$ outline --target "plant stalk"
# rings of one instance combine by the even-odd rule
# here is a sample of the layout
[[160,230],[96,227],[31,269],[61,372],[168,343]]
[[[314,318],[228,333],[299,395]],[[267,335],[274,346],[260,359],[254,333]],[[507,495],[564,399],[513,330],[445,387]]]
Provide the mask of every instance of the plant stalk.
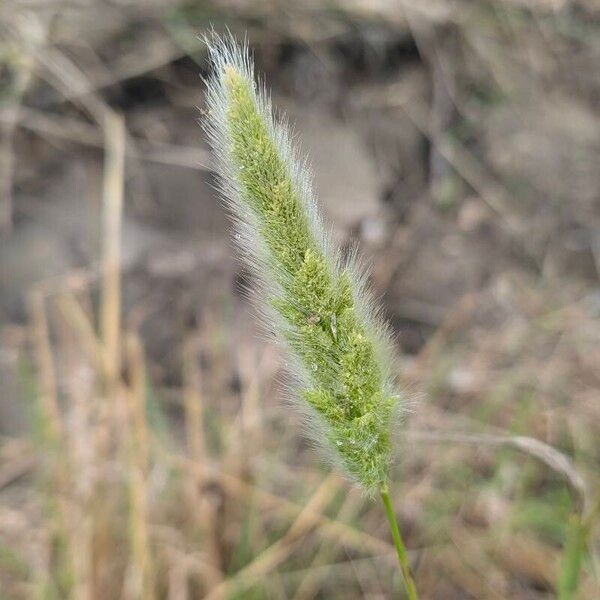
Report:
[[391,499],[389,494],[389,490],[386,483],[380,488],[380,493],[386,512],[397,554],[399,564],[403,577],[405,587],[409,600],[419,600],[419,598],[413,576],[411,570],[406,549],[400,533]]
[[561,572],[558,584],[558,600],[571,600],[577,597],[581,569],[596,520],[600,515],[600,486],[594,502],[587,514],[581,515],[577,514],[572,516],[569,522],[568,536],[565,547]]

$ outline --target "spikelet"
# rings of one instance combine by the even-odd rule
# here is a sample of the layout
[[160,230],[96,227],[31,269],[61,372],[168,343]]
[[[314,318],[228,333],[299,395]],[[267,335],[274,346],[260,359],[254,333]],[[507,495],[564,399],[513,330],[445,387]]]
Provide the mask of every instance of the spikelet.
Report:
[[217,160],[221,191],[235,223],[235,237],[244,260],[259,281],[254,292],[264,322],[288,348],[295,395],[306,418],[312,439],[330,451],[332,459],[371,494],[386,484],[392,451],[392,427],[398,414],[399,398],[395,392],[391,361],[393,353],[387,328],[383,324],[365,288],[365,275],[355,259],[343,260],[325,229],[316,206],[305,161],[296,154],[289,127],[274,116],[266,91],[256,84],[252,62],[246,45],[239,47],[232,38],[222,39],[214,36],[207,40],[212,73],[207,80],[207,115],[204,125]]

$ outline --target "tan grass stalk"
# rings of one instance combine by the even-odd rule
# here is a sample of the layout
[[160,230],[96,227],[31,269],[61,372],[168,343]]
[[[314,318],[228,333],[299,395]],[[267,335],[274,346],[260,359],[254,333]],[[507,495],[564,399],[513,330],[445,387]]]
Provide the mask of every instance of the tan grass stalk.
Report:
[[57,389],[55,371],[51,348],[43,293],[35,288],[29,295],[29,312],[31,327],[31,337],[34,356],[37,370],[38,391],[42,409],[47,419],[48,427],[48,434],[54,444],[58,441],[62,433],[63,428],[57,401]]
[[184,470],[188,477],[185,485],[191,521],[204,540],[206,551],[210,564],[204,576],[205,583],[209,591],[219,585],[222,580],[222,567],[220,556],[219,532],[217,530],[218,519],[215,513],[215,507],[206,496],[205,490],[207,482],[208,458],[205,440],[203,409],[202,379],[197,357],[199,338],[195,334],[187,342],[184,348],[183,359],[184,400],[186,445],[193,468]]
[[148,483],[147,478],[149,466],[149,435],[146,417],[146,388],[145,363],[142,346],[137,336],[130,333],[126,338],[125,345],[130,384],[124,395],[127,403],[128,414],[126,424],[127,443],[130,544],[132,553],[131,588],[132,598],[143,600],[152,600],[155,596],[154,571],[149,530]]
[[[81,591],[83,582],[79,581],[79,573],[77,555],[77,539],[72,527],[71,517],[76,509],[72,504],[69,493],[72,486],[71,466],[68,459],[66,432],[59,406],[56,377],[45,304],[45,299],[41,290],[35,288],[29,296],[29,309],[31,325],[31,335],[34,357],[37,369],[37,379],[39,388],[40,418],[43,429],[43,445],[46,455],[47,495],[51,534],[64,544],[64,556],[59,557],[57,571],[60,576],[68,575],[71,580],[70,590],[73,600],[84,600]],[[57,577],[57,573],[50,573],[51,583]]]
[[340,486],[340,480],[336,475],[330,474],[321,484],[308,501],[303,509],[283,536],[265,550],[250,563],[215,589],[204,600],[222,600],[226,598],[237,589],[245,587],[246,581],[261,577],[269,573],[285,560],[293,550],[293,545],[297,539],[306,534],[320,522],[317,515],[327,506]]
[[100,314],[100,330],[108,361],[107,368],[109,381],[114,382],[118,376],[120,365],[121,290],[120,285],[121,233],[124,186],[125,138],[125,127],[123,117],[113,112],[107,111],[104,118],[105,156],[103,190],[102,265],[102,296]]

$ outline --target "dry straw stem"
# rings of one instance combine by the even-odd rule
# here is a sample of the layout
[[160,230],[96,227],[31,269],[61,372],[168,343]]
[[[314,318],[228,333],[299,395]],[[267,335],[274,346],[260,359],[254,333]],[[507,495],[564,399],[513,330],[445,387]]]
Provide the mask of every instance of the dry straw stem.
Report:
[[407,430],[406,435],[415,440],[436,443],[456,443],[480,446],[505,446],[514,448],[537,459],[564,478],[572,494],[577,509],[580,513],[585,510],[589,502],[586,483],[568,457],[551,446],[537,439],[525,436],[514,436],[506,434],[472,433],[456,432]]
[[0,21],[2,62],[9,75],[2,80],[5,85],[2,90],[2,102],[0,106],[0,173],[0,236],[10,234],[13,226],[13,177],[16,164],[16,154],[14,146],[15,133],[23,118],[23,100],[33,80],[35,66],[34,53],[44,47],[48,36],[50,19],[43,15],[31,15],[26,19],[4,15]]
[[[391,544],[379,538],[358,530],[352,526],[330,518],[322,514],[311,511],[317,520],[320,534],[334,541],[340,542],[357,551],[366,551],[376,554],[392,555],[394,548]],[[254,497],[265,510],[276,510],[289,518],[295,517],[302,511],[304,507],[296,503],[245,482],[221,472],[217,474],[218,480],[230,495],[240,498]]]
[[186,444],[190,460],[194,468],[185,470],[188,475],[186,485],[190,517],[195,529],[200,532],[204,540],[211,568],[206,571],[204,578],[208,589],[211,590],[222,582],[222,567],[220,557],[219,533],[217,529],[218,519],[215,513],[217,508],[206,496],[204,491],[207,486],[208,456],[205,440],[203,409],[204,403],[201,373],[197,359],[199,340],[197,335],[191,335],[184,348],[183,363],[184,398]]
[[[315,554],[309,567],[306,575],[302,580],[291,600],[312,600],[319,592],[323,578],[328,574],[318,567],[320,565],[327,564],[333,562],[337,553],[337,549],[332,547],[325,539],[323,539],[318,550]],[[364,498],[354,495],[347,495],[334,520],[341,522],[349,522],[356,518],[363,507],[364,502]]]
[[75,333],[86,357],[92,364],[98,373],[105,377],[108,371],[108,357],[104,347],[99,341],[91,321],[81,304],[72,292],[67,290],[59,293],[56,298],[56,304],[58,309]]
[[49,336],[48,324],[43,292],[35,288],[29,295],[29,316],[31,324],[31,337],[33,352],[37,370],[38,391],[42,410],[45,416],[48,430],[47,434],[52,444],[57,443],[63,431],[58,404],[55,370]]
[[64,374],[64,394],[63,407],[65,430],[61,442],[68,460],[71,475],[68,484],[60,493],[69,503],[68,519],[74,542],[73,550],[74,556],[73,564],[74,578],[71,596],[74,600],[89,600],[93,599],[94,539],[93,534],[94,518],[90,509],[93,502],[98,461],[93,442],[94,437],[96,406],[90,399],[94,397],[94,378],[90,377],[88,360],[82,354],[77,334],[67,321],[59,320],[56,324],[57,336],[56,347],[60,349],[62,367],[60,372]]
[[0,492],[5,488],[17,481],[30,472],[36,466],[36,458],[27,441],[20,439],[3,441],[0,453]]
[[102,337],[108,359],[108,378],[113,382],[117,378],[120,365],[120,268],[121,228],[124,185],[125,139],[125,129],[123,117],[111,111],[107,111],[104,118],[105,148],[105,158],[103,192],[103,239],[101,327]]
[[190,337],[185,345],[183,355],[183,373],[186,439],[189,453],[191,458],[195,463],[199,475],[204,467],[207,457],[205,442],[203,408],[204,403],[201,391],[202,387],[201,373],[197,360],[197,351],[199,344],[198,336],[194,335]]
[[[42,427],[42,439],[46,452],[47,463],[45,472],[47,479],[46,484],[53,494],[49,495],[48,510],[51,521],[51,529],[53,537],[58,543],[64,545],[63,554],[57,557],[58,569],[71,573],[73,590],[81,590],[83,583],[78,576],[79,540],[77,532],[73,530],[73,516],[76,510],[71,497],[73,486],[71,462],[66,444],[65,427],[59,407],[57,385],[44,296],[40,289],[35,289],[31,292],[29,300],[33,353],[36,366],[40,400],[39,410]],[[50,583],[50,579],[42,584]]]
[[152,600],[154,596],[154,583],[152,554],[150,546],[148,492],[149,444],[149,433],[146,419],[145,364],[143,350],[138,337],[130,333],[126,338],[125,348],[130,379],[130,387],[124,395],[128,411],[126,422],[127,447],[129,479],[128,483],[129,501],[129,520],[132,560],[129,583],[132,596],[144,600]]
[[270,572],[286,559],[292,551],[294,542],[300,537],[307,533],[318,524],[318,515],[329,503],[339,488],[339,479],[331,473],[321,484],[309,500],[304,508],[296,518],[284,536],[270,546],[233,577],[227,580],[206,597],[206,600],[220,600],[226,598],[237,589],[244,587]]

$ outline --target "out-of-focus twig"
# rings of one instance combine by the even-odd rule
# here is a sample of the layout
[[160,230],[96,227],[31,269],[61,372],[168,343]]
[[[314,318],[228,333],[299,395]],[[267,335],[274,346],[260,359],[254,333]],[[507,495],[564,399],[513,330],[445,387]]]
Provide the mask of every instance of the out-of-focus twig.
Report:
[[0,32],[2,39],[2,51],[7,52],[7,56],[14,59],[8,61],[14,73],[9,99],[0,108],[0,235],[11,233],[13,217],[13,173],[15,164],[13,148],[14,134],[23,116],[22,112],[23,108],[22,101],[33,79],[34,65],[35,61],[32,52],[21,52],[17,57],[17,49],[23,44],[37,49],[45,44],[48,28],[46,20],[31,13],[19,17],[9,18],[7,22],[0,23]]
[[146,416],[146,389],[145,362],[142,346],[137,336],[131,333],[126,336],[125,344],[127,364],[129,375],[129,387],[124,394],[127,405],[127,411],[125,432],[128,437],[127,451],[130,475],[128,485],[130,504],[129,516],[130,522],[130,534],[132,553],[132,562],[130,570],[130,592],[132,597],[144,600],[151,600],[155,597],[154,572],[149,532],[148,479],[149,457],[149,434]]
[[[358,530],[351,526],[329,518],[324,515],[313,512],[318,521],[320,531],[332,539],[342,542],[353,548],[379,554],[383,553],[390,554],[391,560],[395,559],[394,548],[390,543],[364,532]],[[247,496],[253,494],[265,509],[270,508],[275,508],[288,515],[294,516],[303,510],[302,506],[258,487],[247,484],[225,473],[221,472],[214,475],[230,493],[242,496]]]
[[[318,565],[330,562],[333,558],[338,549],[327,545],[324,539],[321,546],[313,558],[312,565],[315,569],[310,569],[307,574],[298,587],[292,600],[311,600],[317,595],[324,573],[318,569]],[[342,522],[347,522],[358,514],[364,503],[364,497],[355,495],[348,495],[340,508],[335,520]]]
[[198,335],[191,335],[184,348],[183,363],[184,398],[186,442],[190,458],[195,468],[189,471],[187,486],[188,501],[191,520],[204,538],[212,567],[203,574],[209,592],[222,582],[222,569],[219,539],[217,507],[207,495],[207,455],[205,439],[203,411],[204,399],[202,391],[202,380],[197,355],[199,340]]
[[[101,131],[97,127],[82,120],[58,115],[49,116],[38,110],[22,107],[21,111],[22,119],[15,125],[41,135],[78,144],[98,148],[104,148],[104,137]],[[149,162],[175,166],[198,170],[210,170],[212,161],[208,153],[204,149],[176,144],[150,142],[130,135],[127,142],[126,154],[127,158],[136,158]],[[8,116],[0,111],[0,124],[10,123]]]
[[456,443],[473,445],[506,446],[514,448],[539,460],[551,469],[563,477],[571,490],[579,510],[583,510],[587,506],[588,500],[586,484],[571,461],[562,453],[551,446],[537,439],[525,436],[498,435],[483,433],[466,433],[456,432],[408,430],[405,435],[415,440],[436,443]]
[[[29,473],[35,467],[35,456],[27,442],[23,440],[15,439],[8,442],[2,449],[2,463],[0,466],[0,491]],[[7,446],[13,451],[5,452]],[[8,458],[5,454],[11,455]]]
[[253,578],[267,574],[288,557],[293,548],[293,544],[297,539],[315,526],[318,522],[317,514],[328,504],[339,487],[339,477],[330,474],[322,483],[312,496],[304,508],[296,518],[284,536],[270,546],[245,567],[239,571],[231,578],[225,581],[208,595],[204,600],[220,600],[227,597],[231,592],[244,583],[246,578]]
[[62,423],[58,404],[56,379],[50,343],[44,296],[40,290],[34,288],[29,297],[29,309],[33,352],[37,368],[40,404],[46,419],[47,427],[47,434],[52,443],[57,443],[62,433]]
[[120,283],[121,229],[123,205],[125,152],[125,129],[123,117],[108,111],[105,115],[105,158],[103,192],[102,279],[102,297],[100,321],[102,339],[108,359],[107,369],[109,378],[114,381],[118,376],[120,365],[120,308],[121,296]]

